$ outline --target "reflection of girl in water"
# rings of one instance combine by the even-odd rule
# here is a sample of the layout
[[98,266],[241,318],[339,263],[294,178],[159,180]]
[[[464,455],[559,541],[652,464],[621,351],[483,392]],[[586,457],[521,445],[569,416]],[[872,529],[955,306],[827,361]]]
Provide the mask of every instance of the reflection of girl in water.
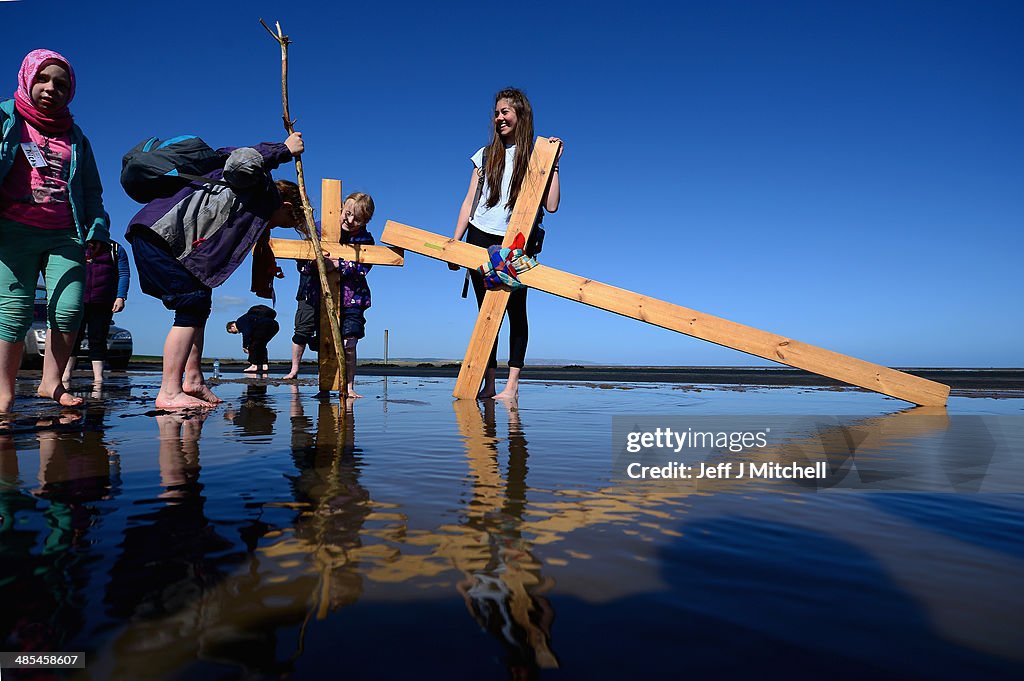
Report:
[[[492,498],[494,480],[478,480],[475,498],[485,510],[471,515],[468,525],[486,534],[488,541],[488,559],[485,568],[469,571],[457,587],[470,613],[482,628],[499,640],[507,652],[507,664],[511,679],[536,679],[540,668],[557,668],[559,663],[550,648],[551,626],[555,616],[544,594],[554,586],[554,579],[541,577],[541,563],[531,555],[529,543],[522,537],[521,528],[526,499],[527,443],[520,423],[518,409],[503,402],[508,410],[508,432],[509,460],[501,498]],[[469,435],[466,441],[482,443],[467,448],[468,455],[482,464],[496,464],[498,442],[493,401],[485,401],[483,419],[475,405],[455,407],[463,433]]]
[[503,567],[492,571],[477,571],[458,584],[458,589],[465,600],[468,610],[481,627],[501,642],[508,656],[506,662],[511,679],[536,679],[540,668],[558,668],[558,662],[549,645],[554,613],[547,600],[539,595],[551,588],[555,582],[549,578],[538,588],[532,588],[529,593],[522,585],[511,587],[507,581],[506,571]]
[[[38,421],[35,425],[39,457],[38,486],[28,495],[20,492],[26,482],[18,474],[15,441],[9,437],[0,437],[0,535],[3,539],[0,561],[0,639],[8,651],[61,650],[83,630],[84,620],[80,604],[87,601],[92,569],[96,559],[94,534],[102,532],[104,509],[102,503],[114,492],[111,474],[111,452],[103,444],[101,432],[79,431],[76,425],[81,415],[64,415]],[[33,447],[22,441],[23,453]],[[12,526],[5,527],[5,518]]]

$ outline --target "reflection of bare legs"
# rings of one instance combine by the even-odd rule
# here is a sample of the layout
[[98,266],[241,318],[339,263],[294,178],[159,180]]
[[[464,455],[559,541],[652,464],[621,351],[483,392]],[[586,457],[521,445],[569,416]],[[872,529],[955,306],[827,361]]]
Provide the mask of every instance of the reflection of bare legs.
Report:
[[156,416],[159,432],[159,464],[162,486],[168,489],[159,496],[163,498],[172,498],[181,496],[181,492],[170,489],[185,484],[188,479],[188,473],[198,468],[199,456],[198,442],[206,413],[197,413],[189,419],[178,413]]
[[60,437],[58,433],[51,431],[40,431],[37,436],[39,447],[39,461],[38,480],[41,488],[47,485],[65,481],[70,477],[68,471],[68,463],[65,457],[61,456]]
[[[509,399],[500,399],[499,402],[508,412],[508,422],[510,427],[509,430],[513,430],[512,426],[520,426],[520,420],[518,404],[518,400],[514,397]],[[498,395],[496,400],[501,397]]]
[[299,392],[299,386],[294,384],[290,386],[291,397],[290,408],[290,417],[295,418],[304,416],[304,411]]
[[78,332],[61,332],[52,328],[47,331],[46,342],[46,348],[43,359],[42,379],[37,392],[40,397],[52,399],[63,406],[79,406],[85,401],[81,398],[68,393],[62,379]]
[[13,484],[17,482],[19,475],[19,468],[18,464],[17,451],[12,437],[8,435],[0,435],[0,483]]

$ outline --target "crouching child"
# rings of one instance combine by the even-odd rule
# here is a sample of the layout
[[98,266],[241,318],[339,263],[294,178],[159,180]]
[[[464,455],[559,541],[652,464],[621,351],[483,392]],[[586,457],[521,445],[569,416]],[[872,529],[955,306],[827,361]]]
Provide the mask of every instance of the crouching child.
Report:
[[250,365],[242,371],[246,373],[264,372],[269,371],[268,345],[280,329],[274,310],[266,305],[254,305],[246,313],[236,320],[227,323],[226,328],[228,333],[242,335],[243,352],[247,354]]
[[162,380],[155,407],[169,409],[213,406],[221,401],[207,386],[201,367],[206,323],[211,312],[212,289],[222,284],[240,265],[250,250],[254,249],[253,290],[258,296],[271,298],[273,277],[279,275],[267,242],[271,227],[296,227],[301,221],[299,188],[293,183],[281,180],[274,182],[269,172],[304,152],[301,133],[293,133],[284,142],[221,150],[230,153],[223,167],[205,175],[219,184],[193,182],[171,196],[150,201],[130,222],[126,237],[131,244],[142,291],[160,300],[175,315],[164,345]]

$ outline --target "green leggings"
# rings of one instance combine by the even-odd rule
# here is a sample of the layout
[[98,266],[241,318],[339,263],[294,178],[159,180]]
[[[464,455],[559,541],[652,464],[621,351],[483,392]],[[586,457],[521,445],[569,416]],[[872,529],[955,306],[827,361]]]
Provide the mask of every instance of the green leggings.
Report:
[[14,344],[23,340],[32,322],[36,283],[41,272],[44,276],[47,290],[47,327],[62,332],[75,332],[79,329],[83,313],[83,295],[85,279],[85,260],[84,247],[75,229],[59,230],[43,229],[0,218],[0,339]]

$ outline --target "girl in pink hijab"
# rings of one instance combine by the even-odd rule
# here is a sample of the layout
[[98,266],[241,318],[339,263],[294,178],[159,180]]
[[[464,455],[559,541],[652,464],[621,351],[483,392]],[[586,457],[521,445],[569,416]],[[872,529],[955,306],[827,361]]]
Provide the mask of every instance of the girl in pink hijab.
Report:
[[103,207],[101,185],[91,145],[73,119],[68,107],[75,94],[75,74],[68,60],[58,53],[43,49],[31,51],[22,62],[14,98],[0,103],[0,413],[9,412],[13,404],[15,383],[24,348],[24,338],[31,324],[36,283],[41,273],[46,283],[48,331],[39,396],[53,399],[63,406],[77,406],[83,401],[67,391],[61,379],[82,318],[85,271],[84,249],[86,242],[109,243],[109,219]]

